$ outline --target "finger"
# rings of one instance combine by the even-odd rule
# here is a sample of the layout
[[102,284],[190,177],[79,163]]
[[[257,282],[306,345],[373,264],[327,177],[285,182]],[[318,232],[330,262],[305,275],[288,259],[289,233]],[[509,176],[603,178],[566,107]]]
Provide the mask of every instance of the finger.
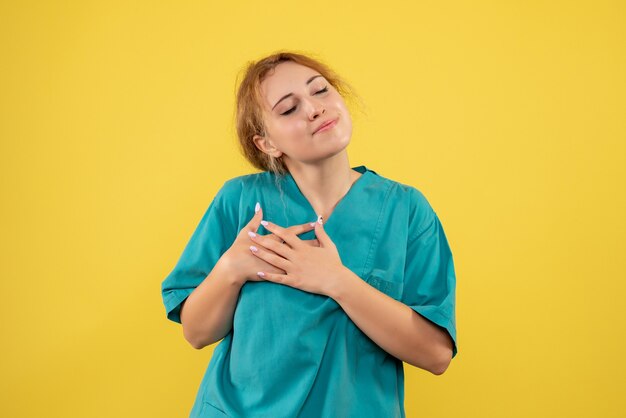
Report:
[[261,223],[267,230],[279,237],[285,242],[292,248],[296,248],[301,242],[301,240],[289,230],[266,220],[262,220]]
[[272,273],[260,271],[256,274],[260,277],[268,281],[288,285],[289,276],[287,275]]
[[308,245],[313,246],[319,247],[320,245],[318,240],[316,239],[312,239],[310,240],[302,240],[303,243]]
[[275,241],[281,244],[284,244],[283,240],[279,237],[275,235],[270,233],[271,234],[263,235],[263,236],[267,238]]
[[295,225],[291,226],[287,228],[286,229],[296,235],[300,235],[309,231],[313,230],[315,227],[315,222],[307,222],[307,223]]
[[263,218],[263,212],[259,202],[256,202],[255,209],[255,213],[244,229],[255,232],[259,229],[260,224]]
[[270,264],[265,262],[263,267],[261,267],[262,269],[262,271],[272,273],[283,274],[287,275],[286,271],[285,271]]
[[252,231],[248,231],[248,234],[251,240],[259,246],[281,256],[282,257],[289,260],[294,250],[288,245],[284,245],[281,238],[277,236],[272,234],[268,235],[260,235]]
[[323,217],[319,216],[315,226],[315,234],[320,243],[321,248],[322,247],[329,246],[334,246],[334,244],[324,229],[323,224]]
[[289,261],[279,255],[273,253],[260,246],[250,245],[249,250],[250,248],[251,253],[262,260],[276,267],[286,271],[289,264]]

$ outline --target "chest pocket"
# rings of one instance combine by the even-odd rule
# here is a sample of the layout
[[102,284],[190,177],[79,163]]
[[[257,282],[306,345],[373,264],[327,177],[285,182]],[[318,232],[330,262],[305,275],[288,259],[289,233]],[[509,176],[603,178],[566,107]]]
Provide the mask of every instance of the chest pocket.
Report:
[[[392,281],[387,279],[388,274],[386,270],[374,268],[366,278],[365,281],[372,286],[392,298],[399,301],[402,295],[403,289],[403,282]],[[387,353],[384,350],[357,327],[355,325],[356,340],[359,351],[372,352],[378,351],[383,354]]]

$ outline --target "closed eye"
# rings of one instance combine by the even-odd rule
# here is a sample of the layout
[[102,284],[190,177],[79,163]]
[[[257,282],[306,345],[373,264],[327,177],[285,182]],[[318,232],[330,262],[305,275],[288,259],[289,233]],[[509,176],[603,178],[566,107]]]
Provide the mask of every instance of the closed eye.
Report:
[[[295,110],[297,106],[295,106],[290,109],[280,115],[287,115],[291,114]],[[328,87],[324,87],[324,88],[316,92],[315,94],[319,94],[324,93],[328,91]]]

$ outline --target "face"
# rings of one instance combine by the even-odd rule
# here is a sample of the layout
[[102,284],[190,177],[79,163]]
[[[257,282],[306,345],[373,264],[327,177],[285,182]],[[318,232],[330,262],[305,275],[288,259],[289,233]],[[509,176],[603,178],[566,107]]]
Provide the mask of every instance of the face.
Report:
[[[261,83],[261,90],[264,119],[266,129],[265,136],[255,135],[254,142],[258,148],[276,158],[282,156],[288,168],[300,163],[311,164],[332,156],[344,150],[349,143],[352,131],[352,122],[343,98],[331,84],[315,70],[290,61],[286,61],[276,66]],[[320,131],[315,131],[323,124],[334,120],[334,124]]]

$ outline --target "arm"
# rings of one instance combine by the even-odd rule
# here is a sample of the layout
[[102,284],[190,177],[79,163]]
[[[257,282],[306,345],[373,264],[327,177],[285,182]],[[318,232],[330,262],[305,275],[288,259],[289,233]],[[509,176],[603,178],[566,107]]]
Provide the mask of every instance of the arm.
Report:
[[180,318],[183,328],[184,337],[194,348],[201,349],[216,342],[225,337],[232,328],[234,314],[240,290],[245,282],[238,278],[235,269],[231,268],[227,258],[222,257],[204,280],[189,296],[182,305]]
[[357,326],[361,330],[378,345],[393,356],[412,365],[439,375],[446,371],[452,357],[452,343],[446,331],[442,329],[417,313],[407,305],[392,298],[370,285],[346,268],[345,273],[328,294],[338,303]]

